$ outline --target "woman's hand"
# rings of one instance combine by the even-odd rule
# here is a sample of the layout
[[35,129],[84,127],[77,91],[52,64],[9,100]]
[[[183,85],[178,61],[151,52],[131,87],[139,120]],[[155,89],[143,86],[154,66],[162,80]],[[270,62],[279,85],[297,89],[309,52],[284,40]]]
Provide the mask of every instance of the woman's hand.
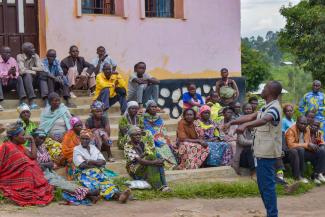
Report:
[[162,159],[156,159],[158,160],[154,160],[153,163],[155,165],[161,167],[164,165],[164,160]]

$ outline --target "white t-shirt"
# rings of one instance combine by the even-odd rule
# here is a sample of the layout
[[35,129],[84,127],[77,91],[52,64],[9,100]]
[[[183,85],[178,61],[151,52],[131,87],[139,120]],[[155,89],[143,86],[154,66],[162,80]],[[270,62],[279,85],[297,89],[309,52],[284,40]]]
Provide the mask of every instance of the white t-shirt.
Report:
[[104,156],[102,154],[97,148],[97,147],[93,145],[89,145],[90,149],[90,152],[88,152],[88,150],[84,148],[80,145],[79,145],[74,148],[73,157],[73,162],[77,167],[81,165],[84,161],[89,160],[105,160]]

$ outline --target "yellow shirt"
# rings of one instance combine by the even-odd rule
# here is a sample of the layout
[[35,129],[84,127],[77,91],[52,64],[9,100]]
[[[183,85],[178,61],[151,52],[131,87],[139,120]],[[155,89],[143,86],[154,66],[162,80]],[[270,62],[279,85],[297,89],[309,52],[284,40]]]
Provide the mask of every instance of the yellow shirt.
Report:
[[101,91],[105,88],[109,88],[110,94],[110,98],[112,98],[115,96],[116,96],[115,88],[120,87],[118,88],[123,88],[127,89],[126,87],[126,83],[125,81],[120,74],[112,74],[110,78],[111,79],[107,79],[104,74],[103,72],[102,72],[98,74],[96,78],[96,87],[95,94],[93,98],[95,100],[97,99],[100,94]]

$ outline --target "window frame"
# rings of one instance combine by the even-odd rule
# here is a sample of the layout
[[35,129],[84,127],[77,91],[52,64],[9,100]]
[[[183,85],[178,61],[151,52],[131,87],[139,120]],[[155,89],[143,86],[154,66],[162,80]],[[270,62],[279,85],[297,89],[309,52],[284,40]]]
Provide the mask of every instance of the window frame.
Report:
[[82,10],[83,10],[82,3],[83,0],[75,0],[76,2],[76,17],[80,18],[83,16],[96,16],[115,17],[121,17],[125,19],[129,18],[128,17],[128,7],[127,1],[129,0],[111,0],[114,1],[114,14],[108,13],[83,13]]
[[173,17],[168,17],[158,16],[156,17],[146,16],[146,0],[139,0],[140,6],[140,19],[176,19],[187,20],[185,12],[185,8],[186,0],[173,0]]

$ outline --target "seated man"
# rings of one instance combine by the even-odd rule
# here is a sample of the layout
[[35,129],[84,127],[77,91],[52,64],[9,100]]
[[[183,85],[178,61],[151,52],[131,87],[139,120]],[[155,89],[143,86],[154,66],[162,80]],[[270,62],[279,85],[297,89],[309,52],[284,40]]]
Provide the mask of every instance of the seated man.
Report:
[[224,106],[225,106],[229,105],[237,100],[239,96],[239,91],[236,82],[228,77],[229,75],[228,69],[224,68],[222,69],[221,70],[221,79],[219,79],[216,83],[216,91],[219,97],[220,101],[220,103]]
[[17,55],[17,60],[20,72],[23,79],[25,89],[30,102],[30,109],[36,109],[38,108],[37,104],[33,101],[36,97],[35,92],[35,88],[39,88],[41,96],[44,101],[47,105],[47,97],[49,92],[48,89],[47,79],[48,79],[47,73],[45,73],[39,56],[35,53],[35,49],[33,44],[29,42],[25,42],[22,46],[23,53]]
[[63,75],[63,71],[60,65],[60,61],[56,58],[56,51],[52,49],[51,49],[47,51],[46,58],[44,58],[42,62],[45,70],[48,74],[48,83],[49,93],[56,92],[62,93],[63,97],[66,101],[66,106],[71,108],[75,108],[77,106],[75,105],[69,101],[70,96],[69,83],[67,77]]
[[107,110],[118,101],[120,104],[121,115],[122,113],[123,115],[127,107],[126,96],[126,83],[120,74],[116,73],[112,74],[112,66],[106,63],[105,63],[103,67],[103,71],[97,75],[96,82],[96,88],[94,96],[94,98],[92,99],[100,101],[104,103],[104,107],[103,110],[105,111]]
[[97,75],[98,73],[102,72],[104,64],[107,63],[111,65],[112,65],[112,72],[115,72],[116,70],[117,65],[113,59],[106,53],[106,49],[102,46],[99,46],[97,49],[97,54],[98,56],[92,60],[92,65],[96,66],[95,67],[94,73]]
[[297,119],[297,123],[295,124],[287,130],[285,135],[287,144],[289,149],[286,158],[288,158],[292,168],[294,178],[306,183],[309,181],[303,178],[304,168],[305,161],[310,161],[314,168],[314,182],[317,184],[325,183],[325,179],[322,174],[325,172],[325,149],[320,149],[318,145],[312,143],[311,137],[310,130],[307,126],[308,124],[306,116],[301,116]]
[[151,99],[155,101],[156,102],[158,102],[159,90],[159,80],[158,80],[150,75],[146,71],[146,64],[143,62],[138,62],[134,67],[134,71],[130,76],[128,86],[128,101],[137,101],[142,109],[143,107],[147,101]]
[[[15,89],[18,96],[20,100],[20,104],[25,100],[26,96],[26,95],[22,78],[19,75],[18,66],[16,60],[12,57],[11,56],[11,49],[5,46],[1,48],[0,55],[0,101],[1,103],[4,99],[3,92],[6,91],[10,91],[14,89]],[[0,111],[3,111],[4,109],[2,105],[0,105]]]
[[[94,92],[96,83],[94,71],[94,66],[86,61],[85,60],[84,58],[79,56],[79,51],[77,46],[74,45],[70,47],[69,52],[70,55],[62,60],[61,62],[61,66],[65,76],[67,76],[69,82],[70,90],[74,89],[79,90],[77,89],[87,90],[89,89],[91,94]],[[70,92],[71,97],[75,98],[77,96],[72,92]]]

